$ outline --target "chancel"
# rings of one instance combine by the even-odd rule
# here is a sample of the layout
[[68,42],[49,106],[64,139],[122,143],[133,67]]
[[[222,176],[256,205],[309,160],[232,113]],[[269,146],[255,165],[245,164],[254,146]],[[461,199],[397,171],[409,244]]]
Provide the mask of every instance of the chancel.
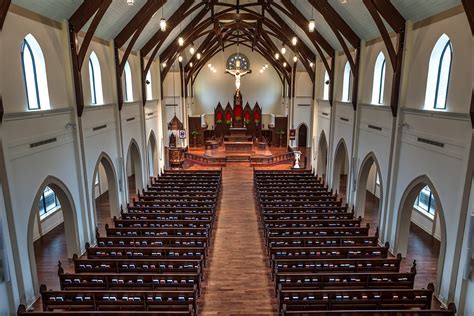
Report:
[[474,0],[0,0],[0,315],[195,315],[474,316]]

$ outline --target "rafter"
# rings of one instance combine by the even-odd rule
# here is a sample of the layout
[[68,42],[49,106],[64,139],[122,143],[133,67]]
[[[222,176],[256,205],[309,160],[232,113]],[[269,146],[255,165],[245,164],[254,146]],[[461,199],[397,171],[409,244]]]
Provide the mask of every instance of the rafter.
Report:
[[158,51],[162,44],[169,35],[174,28],[191,13],[191,10],[188,11],[192,4],[193,4],[194,0],[185,0],[181,5],[172,15],[167,21],[167,27],[165,32],[158,30],[141,49],[141,55],[146,56],[154,49],[153,53],[149,58],[153,59]]
[[[462,0],[462,3],[471,29],[471,33],[474,37],[474,1],[470,0]],[[471,97],[470,114],[472,127],[474,128],[474,87],[472,90]]]
[[124,68],[133,47],[145,27],[155,12],[157,12],[166,2],[166,0],[148,0],[129,22],[114,39],[114,45],[116,49],[120,49],[130,38],[130,40],[120,61],[118,67],[120,76],[122,75]]
[[[394,70],[390,105],[394,118],[397,114],[399,99],[399,95],[401,80],[401,75],[403,55],[405,34],[405,20],[395,7],[388,1],[372,0],[363,0],[363,2],[373,19],[381,35],[389,55],[393,70]],[[398,35],[398,39],[397,50],[392,42],[388,31],[382,18],[391,26]]]
[[7,15],[9,7],[11,3],[11,0],[4,0],[0,2],[0,31],[2,31],[3,25]]
[[[88,48],[95,32],[106,11],[113,0],[85,0],[73,14],[68,21],[69,29],[69,41],[71,52],[73,78],[74,80],[74,88],[76,100],[76,107],[78,116],[81,117],[84,109],[84,99],[83,92],[81,71]],[[89,26],[80,47],[78,52],[78,34],[84,26],[93,16],[92,21]]]

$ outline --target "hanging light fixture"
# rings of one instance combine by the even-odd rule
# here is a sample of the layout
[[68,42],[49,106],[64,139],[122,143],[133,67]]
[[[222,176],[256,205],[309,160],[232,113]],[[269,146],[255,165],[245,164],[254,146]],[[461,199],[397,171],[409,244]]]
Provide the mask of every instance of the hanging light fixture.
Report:
[[266,69],[270,66],[266,63],[264,66]]
[[184,40],[181,36],[180,38],[179,36],[178,41],[179,46],[183,46],[184,44]]
[[192,44],[189,50],[191,55],[193,55],[195,53],[195,49],[193,44]]
[[286,67],[287,65],[287,63],[285,61],[283,64],[283,67]]
[[292,45],[295,46],[297,45],[297,37],[295,36],[293,36],[292,41]]
[[201,55],[202,54],[198,53],[197,52],[196,57],[199,61],[201,59]]
[[286,46],[285,48],[284,43],[281,48],[281,53],[283,56],[286,52]]
[[162,65],[163,68],[166,68],[167,64],[166,62],[163,62]]
[[212,66],[211,62],[210,64],[209,62],[208,67],[211,68]]
[[189,65],[190,67],[191,69],[193,67],[193,63],[191,61]]
[[127,4],[130,6],[132,6],[134,4],[134,0],[127,0]]
[[215,74],[217,70],[215,68],[212,70]]
[[164,17],[163,8],[165,6],[162,6],[161,9],[161,14],[162,16],[160,20],[160,30],[163,32],[167,31],[166,30],[167,25],[166,20]]
[[264,70],[262,69],[260,69],[260,73],[263,73]]
[[178,61],[181,63],[183,60],[183,58],[180,54],[178,57]]
[[275,59],[278,60],[279,58],[279,53],[275,53]]
[[314,32],[315,28],[314,11],[314,7],[311,7],[312,11],[312,16],[310,20],[309,19],[308,29],[309,27],[309,32]]
[[160,30],[163,32],[167,31],[166,30],[167,25],[166,20],[166,19],[162,17],[160,21]]
[[298,59],[297,56],[294,56],[293,58],[293,62],[296,63]]
[[309,28],[309,32],[314,32],[315,28],[315,21],[314,19],[310,19],[309,22],[308,26]]
[[312,62],[310,62],[310,67],[313,68],[314,67],[314,63]]

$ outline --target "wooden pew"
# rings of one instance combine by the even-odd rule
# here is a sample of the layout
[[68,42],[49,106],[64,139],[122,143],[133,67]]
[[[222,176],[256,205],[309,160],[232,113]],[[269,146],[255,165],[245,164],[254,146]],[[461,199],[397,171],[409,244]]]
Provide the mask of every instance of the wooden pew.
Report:
[[402,258],[401,254],[398,254],[396,258],[366,258],[322,259],[314,259],[310,260],[306,259],[277,259],[273,260],[273,275],[282,272],[311,272],[315,273],[322,272],[364,272],[369,271],[392,272],[399,272]]
[[426,289],[358,289],[318,290],[281,290],[278,294],[278,305],[280,313],[283,309],[283,304],[286,304],[286,311],[325,310],[346,310],[351,309],[355,310],[362,309],[374,310],[393,309],[430,309],[434,290],[434,286],[430,283]]
[[152,316],[190,316],[195,315],[192,305],[190,305],[188,311],[83,311],[85,310],[77,311],[66,310],[60,311],[27,311],[26,307],[22,303],[17,310],[17,316],[62,316],[73,315],[96,316],[104,315],[111,316],[137,316],[141,315]]
[[183,311],[188,311],[191,305],[196,313],[196,292],[192,290],[174,290],[152,291],[142,291],[132,290],[120,291],[110,290],[106,291],[96,290],[86,290],[78,292],[72,291],[57,291],[47,290],[46,285],[40,285],[40,292],[42,300],[43,310],[47,311],[56,310],[86,310],[97,311],[101,310],[120,311],[135,310],[150,311],[157,310],[166,311],[170,310]]
[[441,309],[437,310],[433,309],[425,310],[416,309],[410,310],[405,309],[375,310],[326,310],[322,311],[310,310],[305,310],[304,312],[298,311],[288,311],[286,304],[283,305],[283,309],[281,313],[282,316],[304,316],[320,315],[339,316],[455,316],[457,311],[454,303],[450,303],[448,306],[448,309]]
[[339,273],[296,273],[292,272],[286,273],[278,273],[275,278],[276,280],[276,293],[281,290],[304,289],[308,290],[331,289],[353,289],[374,288],[372,289],[382,288],[413,289],[417,269],[413,269],[409,272],[404,273],[396,272],[372,272],[350,273],[345,272]]
[[376,232],[375,236],[349,236],[339,237],[335,236],[315,237],[269,237],[267,240],[267,247],[290,246],[297,246],[301,247],[312,246],[342,246],[355,245],[376,246],[378,243],[378,233]]
[[151,274],[143,273],[139,274],[133,273],[122,273],[118,274],[114,273],[65,273],[60,263],[58,263],[58,275],[60,283],[60,290],[121,290],[125,289],[146,290],[151,291],[167,289],[181,289],[196,290],[200,294],[201,286],[201,278],[198,272],[193,273],[179,274],[168,273],[164,274]]

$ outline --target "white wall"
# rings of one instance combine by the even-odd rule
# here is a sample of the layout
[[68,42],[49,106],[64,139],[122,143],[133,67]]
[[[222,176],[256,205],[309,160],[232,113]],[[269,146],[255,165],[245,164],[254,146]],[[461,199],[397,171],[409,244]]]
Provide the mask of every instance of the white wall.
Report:
[[[239,51],[248,57],[252,73],[244,76],[241,80],[241,91],[243,98],[243,105],[247,102],[252,106],[258,101],[263,113],[272,113],[278,115],[284,115],[284,110],[282,104],[282,83],[273,67],[263,57],[257,53],[252,51],[246,47],[241,46]],[[230,75],[225,73],[225,63],[230,55],[236,53],[236,49],[233,45],[222,53],[217,54],[208,62],[218,69],[216,73],[210,71],[206,64],[202,69],[195,80],[194,91],[194,101],[192,113],[196,115],[207,113],[214,113],[214,109],[220,101],[224,108],[228,101],[233,105],[233,96],[235,92],[235,79]],[[262,73],[259,71],[267,62],[270,66]],[[170,76],[168,76],[165,81],[166,82]]]

